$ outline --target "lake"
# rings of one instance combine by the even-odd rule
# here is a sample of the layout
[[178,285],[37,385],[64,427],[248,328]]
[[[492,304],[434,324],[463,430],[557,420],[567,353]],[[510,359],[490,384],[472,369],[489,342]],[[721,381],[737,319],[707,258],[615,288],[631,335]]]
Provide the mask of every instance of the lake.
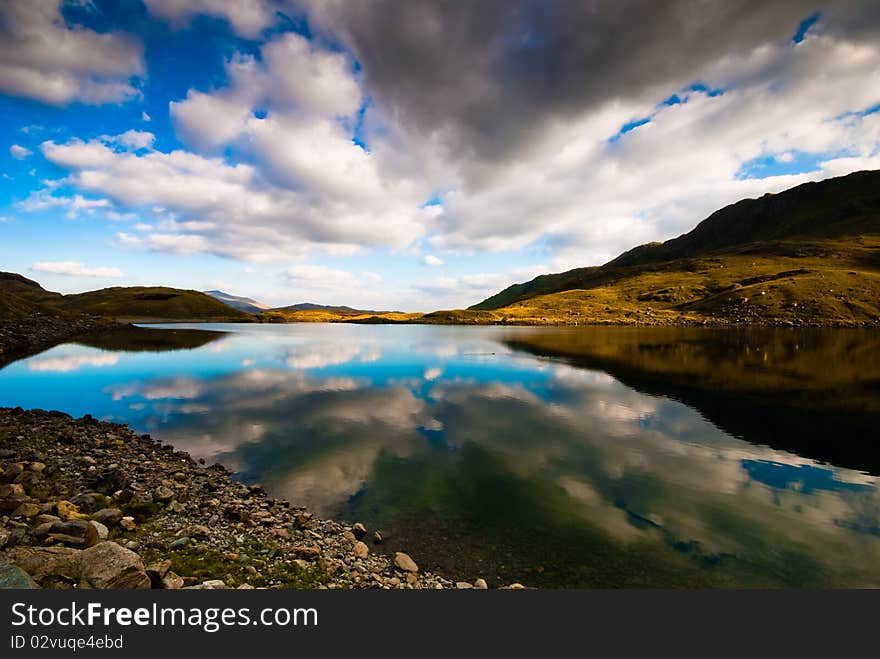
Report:
[[375,550],[410,552],[423,567],[454,578],[550,587],[765,587],[880,586],[880,435],[880,349],[877,332],[849,330],[720,330],[652,328],[545,328],[296,324],[292,325],[176,325],[60,346],[0,369],[0,406],[51,409],[126,423],[205,460],[224,464],[241,477],[320,515],[362,522],[386,538]]

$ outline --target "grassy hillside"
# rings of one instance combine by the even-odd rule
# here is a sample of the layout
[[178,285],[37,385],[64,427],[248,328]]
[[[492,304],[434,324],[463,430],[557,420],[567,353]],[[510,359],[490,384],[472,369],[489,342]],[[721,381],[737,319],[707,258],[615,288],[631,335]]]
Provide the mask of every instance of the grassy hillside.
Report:
[[542,323],[634,323],[667,324],[718,322],[751,322],[771,324],[871,324],[880,321],[880,172],[860,172],[849,176],[801,186],[782,193],[740,202],[713,214],[688,234],[662,244],[646,245],[627,252],[606,265],[541,276],[526,283],[515,285],[456,315],[461,319],[469,317],[469,312],[480,312],[480,322]]
[[163,287],[114,287],[80,294],[64,296],[59,306],[65,309],[107,317],[132,321],[145,320],[235,321],[248,321],[254,319],[251,315],[235,309],[201,292]]
[[264,322],[286,323],[307,322],[317,323],[324,322],[335,322],[382,323],[405,322],[415,320],[421,317],[420,313],[382,312],[366,311],[344,308],[323,307],[304,309],[289,307],[269,310],[260,314],[260,320]]

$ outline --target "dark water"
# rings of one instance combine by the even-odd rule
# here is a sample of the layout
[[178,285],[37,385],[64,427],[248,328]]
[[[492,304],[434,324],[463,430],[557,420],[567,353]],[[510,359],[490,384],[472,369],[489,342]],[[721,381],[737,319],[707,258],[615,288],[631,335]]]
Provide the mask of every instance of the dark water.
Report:
[[167,340],[155,332],[129,340],[119,334],[87,345],[67,344],[0,370],[0,405],[55,409],[125,422],[209,461],[219,461],[273,492],[320,514],[361,521],[388,537],[384,548],[409,550],[423,566],[460,578],[545,586],[880,586],[880,433],[880,348],[876,332],[575,329],[320,325],[214,325],[186,327],[226,330],[228,334],[177,333]]

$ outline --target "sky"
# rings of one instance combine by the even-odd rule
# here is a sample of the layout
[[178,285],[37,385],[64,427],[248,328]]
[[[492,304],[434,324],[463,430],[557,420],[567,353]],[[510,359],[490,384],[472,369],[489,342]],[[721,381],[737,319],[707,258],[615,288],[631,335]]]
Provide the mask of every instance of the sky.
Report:
[[4,0],[0,13],[0,269],[20,273],[62,293],[125,285],[164,285],[250,296],[272,306],[308,302],[411,311],[464,307],[537,274],[600,264],[635,245],[679,236],[726,203],[880,165],[880,4],[874,0],[701,0],[640,1],[488,0],[469,4],[422,0]]

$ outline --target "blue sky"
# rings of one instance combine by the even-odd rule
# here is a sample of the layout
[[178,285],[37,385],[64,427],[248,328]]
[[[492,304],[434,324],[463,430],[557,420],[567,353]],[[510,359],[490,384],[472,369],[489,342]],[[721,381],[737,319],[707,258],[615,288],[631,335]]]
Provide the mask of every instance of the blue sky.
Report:
[[[526,13],[526,26],[506,15],[462,16],[475,8],[449,8],[421,0],[396,9],[423,12],[393,31],[380,19],[387,0],[360,3],[264,0],[246,3],[152,0],[73,2],[43,0],[4,4],[0,53],[0,235],[4,270],[19,272],[64,293],[115,285],[161,284],[196,289],[218,288],[280,305],[306,301],[409,310],[467,306],[513,282],[545,272],[601,263],[635,244],[677,236],[723,204],[813,180],[879,166],[880,57],[872,14],[856,1],[829,7],[782,3],[772,11],[755,2],[756,30],[748,24],[725,26],[726,40],[703,34],[647,34],[638,48],[689,56],[655,70],[636,71],[606,34],[567,44],[554,33],[562,27]],[[468,20],[506,38],[467,40],[452,28]],[[588,42],[595,70],[566,69]]]

